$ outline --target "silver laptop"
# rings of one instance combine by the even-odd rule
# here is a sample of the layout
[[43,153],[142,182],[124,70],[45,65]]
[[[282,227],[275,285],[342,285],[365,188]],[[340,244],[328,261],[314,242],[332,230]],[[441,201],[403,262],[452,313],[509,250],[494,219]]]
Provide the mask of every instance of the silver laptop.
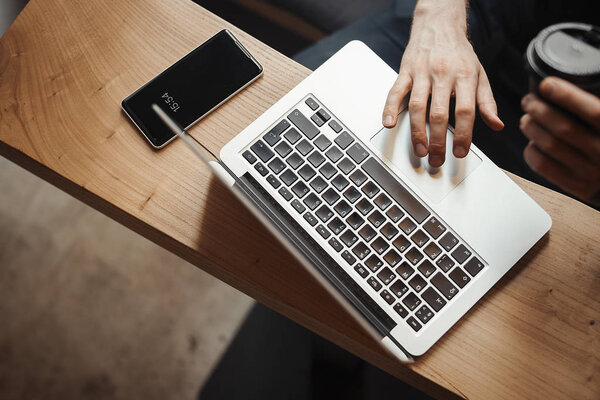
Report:
[[[402,111],[395,129],[382,128],[381,116],[387,93],[398,75],[362,42],[349,43],[222,148],[219,160],[208,162],[216,174],[334,296],[367,331],[402,362],[409,362],[426,351],[494,285],[550,228],[552,218],[474,145],[464,160],[452,156],[452,129],[447,132],[447,160],[441,169],[431,170],[426,160],[412,154],[408,111]],[[190,143],[184,133],[177,132]]]

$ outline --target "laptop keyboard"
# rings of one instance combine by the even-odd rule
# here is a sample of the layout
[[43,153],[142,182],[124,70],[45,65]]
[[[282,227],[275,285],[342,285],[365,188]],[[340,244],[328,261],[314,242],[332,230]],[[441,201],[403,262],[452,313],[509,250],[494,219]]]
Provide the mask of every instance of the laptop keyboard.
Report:
[[242,156],[265,180],[261,183],[275,188],[283,200],[290,204],[298,216],[306,221],[316,234],[326,240],[331,250],[339,254],[344,261],[342,268],[355,270],[354,277],[367,283],[371,295],[380,297],[388,314],[394,312],[417,333],[449,305],[459,292],[465,290],[473,278],[481,272],[485,265],[466,244],[384,167],[380,160],[371,154],[356,137],[328,112],[314,96],[308,96],[244,152]]

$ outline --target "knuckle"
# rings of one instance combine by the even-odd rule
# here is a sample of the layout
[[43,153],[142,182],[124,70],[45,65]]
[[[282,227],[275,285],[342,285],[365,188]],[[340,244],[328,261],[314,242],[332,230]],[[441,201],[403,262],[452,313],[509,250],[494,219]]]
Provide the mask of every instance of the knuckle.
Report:
[[443,76],[447,74],[449,72],[450,68],[449,64],[448,63],[445,59],[440,59],[435,62],[432,67],[432,71],[435,75],[439,76]]
[[569,135],[573,133],[574,127],[570,122],[564,121],[565,122],[558,123],[555,127],[554,131],[559,135],[564,137]]
[[461,118],[469,118],[474,117],[475,113],[474,107],[473,107],[469,105],[457,105],[455,109],[455,113],[456,117]]
[[435,123],[444,123],[448,121],[448,112],[442,109],[432,109],[429,116],[430,122]]
[[409,111],[420,112],[424,111],[426,106],[426,102],[424,100],[420,99],[415,99],[411,98],[409,101]]
[[429,153],[435,155],[444,155],[445,151],[446,148],[445,143],[441,143],[432,141],[429,146]]

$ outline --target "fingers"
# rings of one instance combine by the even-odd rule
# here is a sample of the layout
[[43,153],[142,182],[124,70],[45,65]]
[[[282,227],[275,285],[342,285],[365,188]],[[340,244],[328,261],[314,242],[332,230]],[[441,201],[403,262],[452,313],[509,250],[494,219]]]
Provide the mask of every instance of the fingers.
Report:
[[572,117],[568,116],[563,112],[543,101],[533,94],[527,94],[522,101],[522,109],[534,119],[538,124],[558,138],[564,141],[587,155],[596,163],[600,163],[600,141],[597,136],[586,127],[582,125]]
[[468,153],[472,138],[472,132],[475,119],[476,89],[477,82],[473,80],[459,80],[456,85],[455,126],[453,149],[454,155],[459,158],[465,157]]
[[498,116],[497,111],[497,107],[490,84],[484,69],[481,66],[478,80],[477,93],[477,106],[483,120],[487,126],[496,131],[503,130],[504,124]]
[[533,120],[529,114],[524,114],[520,121],[520,127],[525,136],[531,140],[539,150],[548,155],[561,164],[565,166],[570,170],[572,174],[584,180],[596,180],[600,178],[599,173],[599,168],[589,161],[586,156],[555,136],[548,132]]
[[404,73],[401,71],[398,77],[389,92],[386,101],[382,117],[384,127],[391,128],[397,124],[397,120],[401,104],[411,88],[412,80],[409,75]]
[[558,78],[550,77],[543,80],[539,87],[541,95],[556,104],[563,107],[579,117],[596,129],[600,131],[600,98],[597,97],[583,90],[568,82]]
[[415,154],[420,157],[424,157],[428,151],[426,128],[426,122],[427,106],[430,90],[430,81],[425,77],[417,77],[413,82],[412,90],[410,96],[409,105],[409,109],[411,133],[411,138]]
[[570,170],[558,163],[538,149],[531,141],[526,147],[523,154],[526,162],[534,171],[565,190],[583,199],[590,199],[594,194],[597,189],[587,182],[573,177]]
[[452,90],[451,82],[437,81],[432,88],[432,96],[429,114],[430,135],[429,140],[429,164],[433,167],[439,167],[445,162],[446,140],[446,133],[448,128],[449,110],[449,103]]

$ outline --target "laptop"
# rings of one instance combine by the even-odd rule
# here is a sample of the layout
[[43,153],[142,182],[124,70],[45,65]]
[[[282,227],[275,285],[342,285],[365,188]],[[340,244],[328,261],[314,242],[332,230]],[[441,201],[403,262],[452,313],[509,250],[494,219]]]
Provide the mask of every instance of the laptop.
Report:
[[157,112],[210,166],[218,177],[259,219],[383,347],[402,362],[410,362],[424,353],[468,311],[551,227],[550,216],[473,144],[467,157],[459,160],[452,155],[452,128],[447,131],[447,160],[440,169],[431,169],[426,160],[413,155],[411,143],[408,111],[404,108],[394,129],[382,127],[381,116],[387,93],[398,75],[362,42],[352,41],[344,47],[224,146],[220,152],[220,160],[209,160],[169,118],[155,106]]

